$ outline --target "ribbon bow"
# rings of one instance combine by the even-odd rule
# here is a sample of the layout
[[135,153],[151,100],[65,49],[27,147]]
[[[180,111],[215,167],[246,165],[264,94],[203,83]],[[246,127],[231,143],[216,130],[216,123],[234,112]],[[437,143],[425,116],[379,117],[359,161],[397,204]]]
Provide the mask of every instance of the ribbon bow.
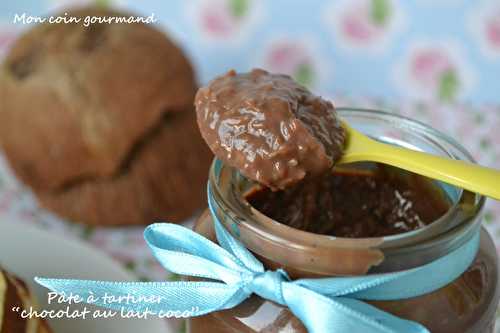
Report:
[[[153,224],[146,228],[144,236],[155,257],[168,270],[178,274],[208,279],[208,281],[148,282],[113,282],[36,278],[36,282],[60,294],[77,294],[85,300],[91,295],[96,300],[93,304],[111,308],[157,313],[168,310],[189,311],[190,316],[198,316],[221,310],[233,308],[253,294],[288,307],[301,321],[310,332],[317,333],[329,332],[344,333],[360,332],[383,333],[429,333],[427,329],[418,323],[402,319],[369,305],[361,300],[395,300],[413,297],[434,291],[444,286],[463,273],[475,257],[479,243],[478,231],[468,242],[442,258],[420,267],[394,273],[349,277],[338,277],[291,280],[284,270],[267,271],[261,262],[252,255],[241,242],[234,238],[212,213],[218,242],[220,246],[184,227],[173,224]],[[135,295],[145,298],[156,297],[160,300],[153,304],[144,302],[125,304],[106,304],[101,298],[105,295]]]

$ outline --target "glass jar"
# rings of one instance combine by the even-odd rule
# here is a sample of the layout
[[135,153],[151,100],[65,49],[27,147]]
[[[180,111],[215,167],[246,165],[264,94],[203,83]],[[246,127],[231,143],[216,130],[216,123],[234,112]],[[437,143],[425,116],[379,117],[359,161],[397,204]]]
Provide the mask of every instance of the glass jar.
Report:
[[[370,301],[369,303],[396,316],[421,323],[433,333],[493,333],[495,314],[499,299],[498,282],[498,268],[496,250],[491,238],[481,226],[485,197],[437,182],[447,194],[452,202],[451,208],[439,219],[420,229],[391,236],[372,238],[344,238],[315,234],[295,229],[267,218],[251,207],[244,198],[244,194],[253,184],[243,177],[235,170],[215,159],[209,177],[209,181],[213,194],[217,217],[225,227],[262,261],[268,269],[284,268],[292,278],[371,274],[410,269],[430,262],[445,255],[463,244],[481,228],[480,248],[474,261],[466,272],[445,287],[428,294],[413,298],[394,301]],[[473,161],[472,157],[454,140],[428,126],[404,117],[379,111],[352,109],[338,109],[339,116],[353,127],[380,141],[451,158]],[[192,319],[188,322],[188,331],[192,333],[211,332],[306,332],[305,327],[287,308],[254,295],[235,308]],[[196,223],[195,230],[214,241],[214,231],[210,215],[206,211]]]

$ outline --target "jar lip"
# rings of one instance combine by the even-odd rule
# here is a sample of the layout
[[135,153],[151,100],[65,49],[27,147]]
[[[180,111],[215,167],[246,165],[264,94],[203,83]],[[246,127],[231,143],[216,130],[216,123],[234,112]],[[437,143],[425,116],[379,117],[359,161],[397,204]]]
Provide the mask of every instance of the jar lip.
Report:
[[[460,201],[466,191],[459,189],[459,193],[455,202],[443,216],[422,228],[415,230],[398,234],[379,237],[353,238],[339,237],[314,233],[294,228],[268,218],[270,224],[266,226],[256,221],[234,216],[238,222],[249,229],[262,235],[266,235],[274,241],[286,241],[288,246],[293,245],[295,239],[306,241],[314,236],[315,242],[332,243],[332,246],[344,246],[364,248],[368,247],[389,248],[401,246],[404,239],[404,245],[410,245],[421,241],[425,241],[432,237],[425,236],[429,230],[434,228],[441,222],[445,221],[458,212]],[[471,162],[476,162],[470,154],[461,144],[451,137],[421,122],[405,116],[375,109],[342,107],[336,109],[340,117],[344,114],[374,117],[398,124],[400,128],[408,128],[417,129],[449,144],[459,153],[464,160]],[[236,172],[233,168],[223,165],[223,162],[215,158],[210,169],[209,182],[214,193],[226,208],[230,207],[234,209],[220,193],[216,174],[217,164],[221,163],[219,169],[229,168]],[[475,216],[481,213],[486,198],[479,194],[474,194],[476,198],[474,202]],[[456,227],[461,226],[465,231],[471,227],[461,224],[447,230],[456,234]],[[275,230],[284,231],[280,235],[270,234],[270,227]],[[457,155],[451,155],[446,152],[451,158],[457,159]],[[402,122],[409,126],[401,126]],[[415,239],[408,243],[409,239]]]

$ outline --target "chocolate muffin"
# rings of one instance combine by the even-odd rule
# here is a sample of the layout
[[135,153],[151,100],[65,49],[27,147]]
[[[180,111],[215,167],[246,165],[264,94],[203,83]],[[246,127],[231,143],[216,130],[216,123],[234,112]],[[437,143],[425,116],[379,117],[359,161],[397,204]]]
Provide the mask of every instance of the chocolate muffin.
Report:
[[[179,221],[188,217],[205,202],[204,188],[211,156],[197,131],[192,104],[197,87],[192,67],[180,49],[161,32],[148,24],[95,23],[86,28],[82,23],[68,24],[43,24],[36,26],[23,35],[13,46],[0,69],[0,144],[17,176],[39,196],[41,203],[63,216],[82,223],[103,225],[126,224],[146,224],[152,222],[152,218]],[[85,8],[66,12],[83,20],[87,16],[127,16],[131,14],[100,8]]]
[[24,282],[18,278],[8,273],[0,268],[0,307],[0,333],[22,333],[26,332],[43,333],[48,333],[52,332],[45,321],[37,318],[25,319],[21,318],[18,313],[12,311],[13,308],[18,307],[22,309],[28,309],[32,306],[35,306],[35,302],[30,291]]

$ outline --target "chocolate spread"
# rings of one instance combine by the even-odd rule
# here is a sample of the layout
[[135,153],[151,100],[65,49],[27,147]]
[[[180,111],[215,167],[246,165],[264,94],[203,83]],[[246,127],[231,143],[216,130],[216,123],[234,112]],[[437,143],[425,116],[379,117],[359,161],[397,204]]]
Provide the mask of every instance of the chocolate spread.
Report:
[[332,103],[314,95],[287,75],[272,74],[260,69],[255,69],[248,73],[237,74],[234,70],[211,81],[208,86],[201,88],[196,95],[195,101],[198,123],[203,137],[216,156],[228,165],[236,168],[245,176],[275,190],[284,188],[300,181],[307,175],[318,175],[326,173],[341,156],[345,138],[345,134]]
[[352,238],[386,236],[419,229],[441,217],[450,207],[449,200],[437,186],[426,178],[415,174],[403,173],[398,169],[380,164],[375,164],[376,168],[369,170],[358,170],[352,169],[338,170],[314,181],[302,182],[283,191],[274,192],[264,188],[250,191],[246,197],[250,204],[265,215],[277,221],[295,228],[315,233]]

